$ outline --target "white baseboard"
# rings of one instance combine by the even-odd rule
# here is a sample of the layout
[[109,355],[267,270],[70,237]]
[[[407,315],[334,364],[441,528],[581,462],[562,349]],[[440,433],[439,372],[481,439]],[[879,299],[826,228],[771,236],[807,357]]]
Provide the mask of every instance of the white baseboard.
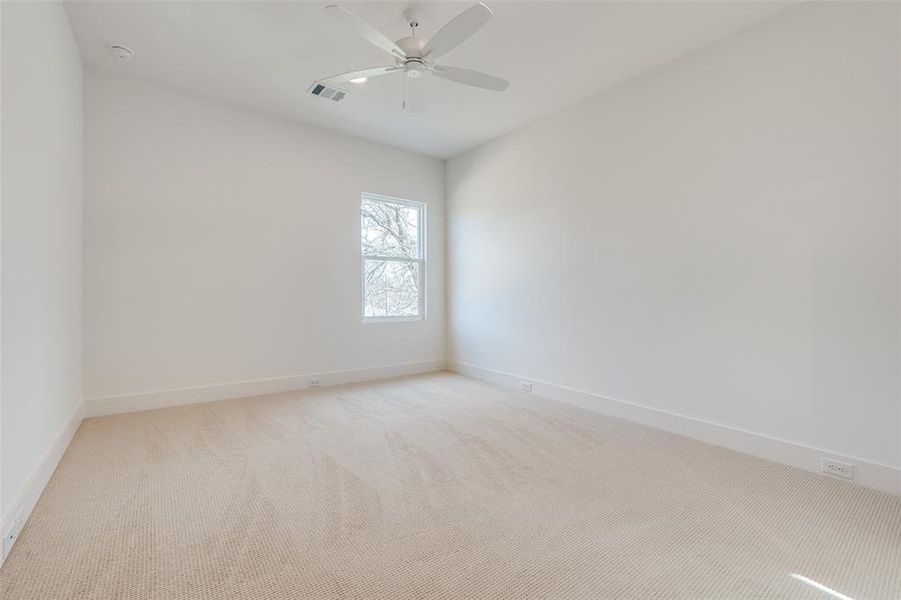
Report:
[[66,423],[56,436],[45,454],[34,470],[23,488],[18,494],[12,505],[0,519],[0,530],[3,534],[2,550],[0,550],[0,566],[2,564],[15,542],[22,528],[29,517],[79,427],[83,418],[83,403],[79,402]]
[[792,442],[715,423],[705,421],[650,407],[608,398],[588,392],[539,381],[532,378],[481,367],[463,362],[448,361],[447,368],[454,372],[509,388],[519,389],[523,381],[531,381],[533,393],[612,416],[621,418],[709,443],[820,474],[821,458],[825,456],[853,464],[855,468],[855,482],[869,488],[901,496],[901,469]]
[[85,417],[92,417],[231,399],[294,391],[308,388],[309,379],[320,379],[322,387],[348,383],[368,381],[445,370],[445,363],[443,359],[348,370],[289,376],[148,392],[91,398],[85,399]]

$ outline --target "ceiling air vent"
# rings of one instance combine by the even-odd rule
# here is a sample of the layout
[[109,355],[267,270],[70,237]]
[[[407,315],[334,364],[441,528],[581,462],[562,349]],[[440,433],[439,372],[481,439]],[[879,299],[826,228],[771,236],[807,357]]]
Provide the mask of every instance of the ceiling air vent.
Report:
[[330,87],[317,81],[313,83],[309,90],[309,94],[337,102],[341,101],[346,97],[346,92]]

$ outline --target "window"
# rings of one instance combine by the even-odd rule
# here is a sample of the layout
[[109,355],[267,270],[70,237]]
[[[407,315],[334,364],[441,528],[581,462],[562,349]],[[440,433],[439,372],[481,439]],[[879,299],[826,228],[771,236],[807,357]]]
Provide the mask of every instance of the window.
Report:
[[425,244],[425,205],[421,203],[384,197],[365,193],[361,201],[361,233],[363,292],[363,321],[396,320],[415,320],[424,318]]

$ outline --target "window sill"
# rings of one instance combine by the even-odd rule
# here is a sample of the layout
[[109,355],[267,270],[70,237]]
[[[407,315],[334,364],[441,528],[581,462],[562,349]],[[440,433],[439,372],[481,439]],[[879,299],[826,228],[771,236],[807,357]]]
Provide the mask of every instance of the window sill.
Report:
[[363,317],[363,324],[386,323],[409,322],[423,321],[426,320],[421,316],[408,316],[404,317]]

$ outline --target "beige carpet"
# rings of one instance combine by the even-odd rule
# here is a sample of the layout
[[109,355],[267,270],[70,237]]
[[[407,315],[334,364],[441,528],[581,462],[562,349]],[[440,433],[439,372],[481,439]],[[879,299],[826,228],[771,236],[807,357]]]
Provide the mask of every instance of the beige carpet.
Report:
[[857,599],[901,599],[901,499],[528,395],[510,392],[455,375],[443,374],[85,420],[0,574],[2,600],[99,599],[506,598],[687,598],[831,598],[793,573]]

